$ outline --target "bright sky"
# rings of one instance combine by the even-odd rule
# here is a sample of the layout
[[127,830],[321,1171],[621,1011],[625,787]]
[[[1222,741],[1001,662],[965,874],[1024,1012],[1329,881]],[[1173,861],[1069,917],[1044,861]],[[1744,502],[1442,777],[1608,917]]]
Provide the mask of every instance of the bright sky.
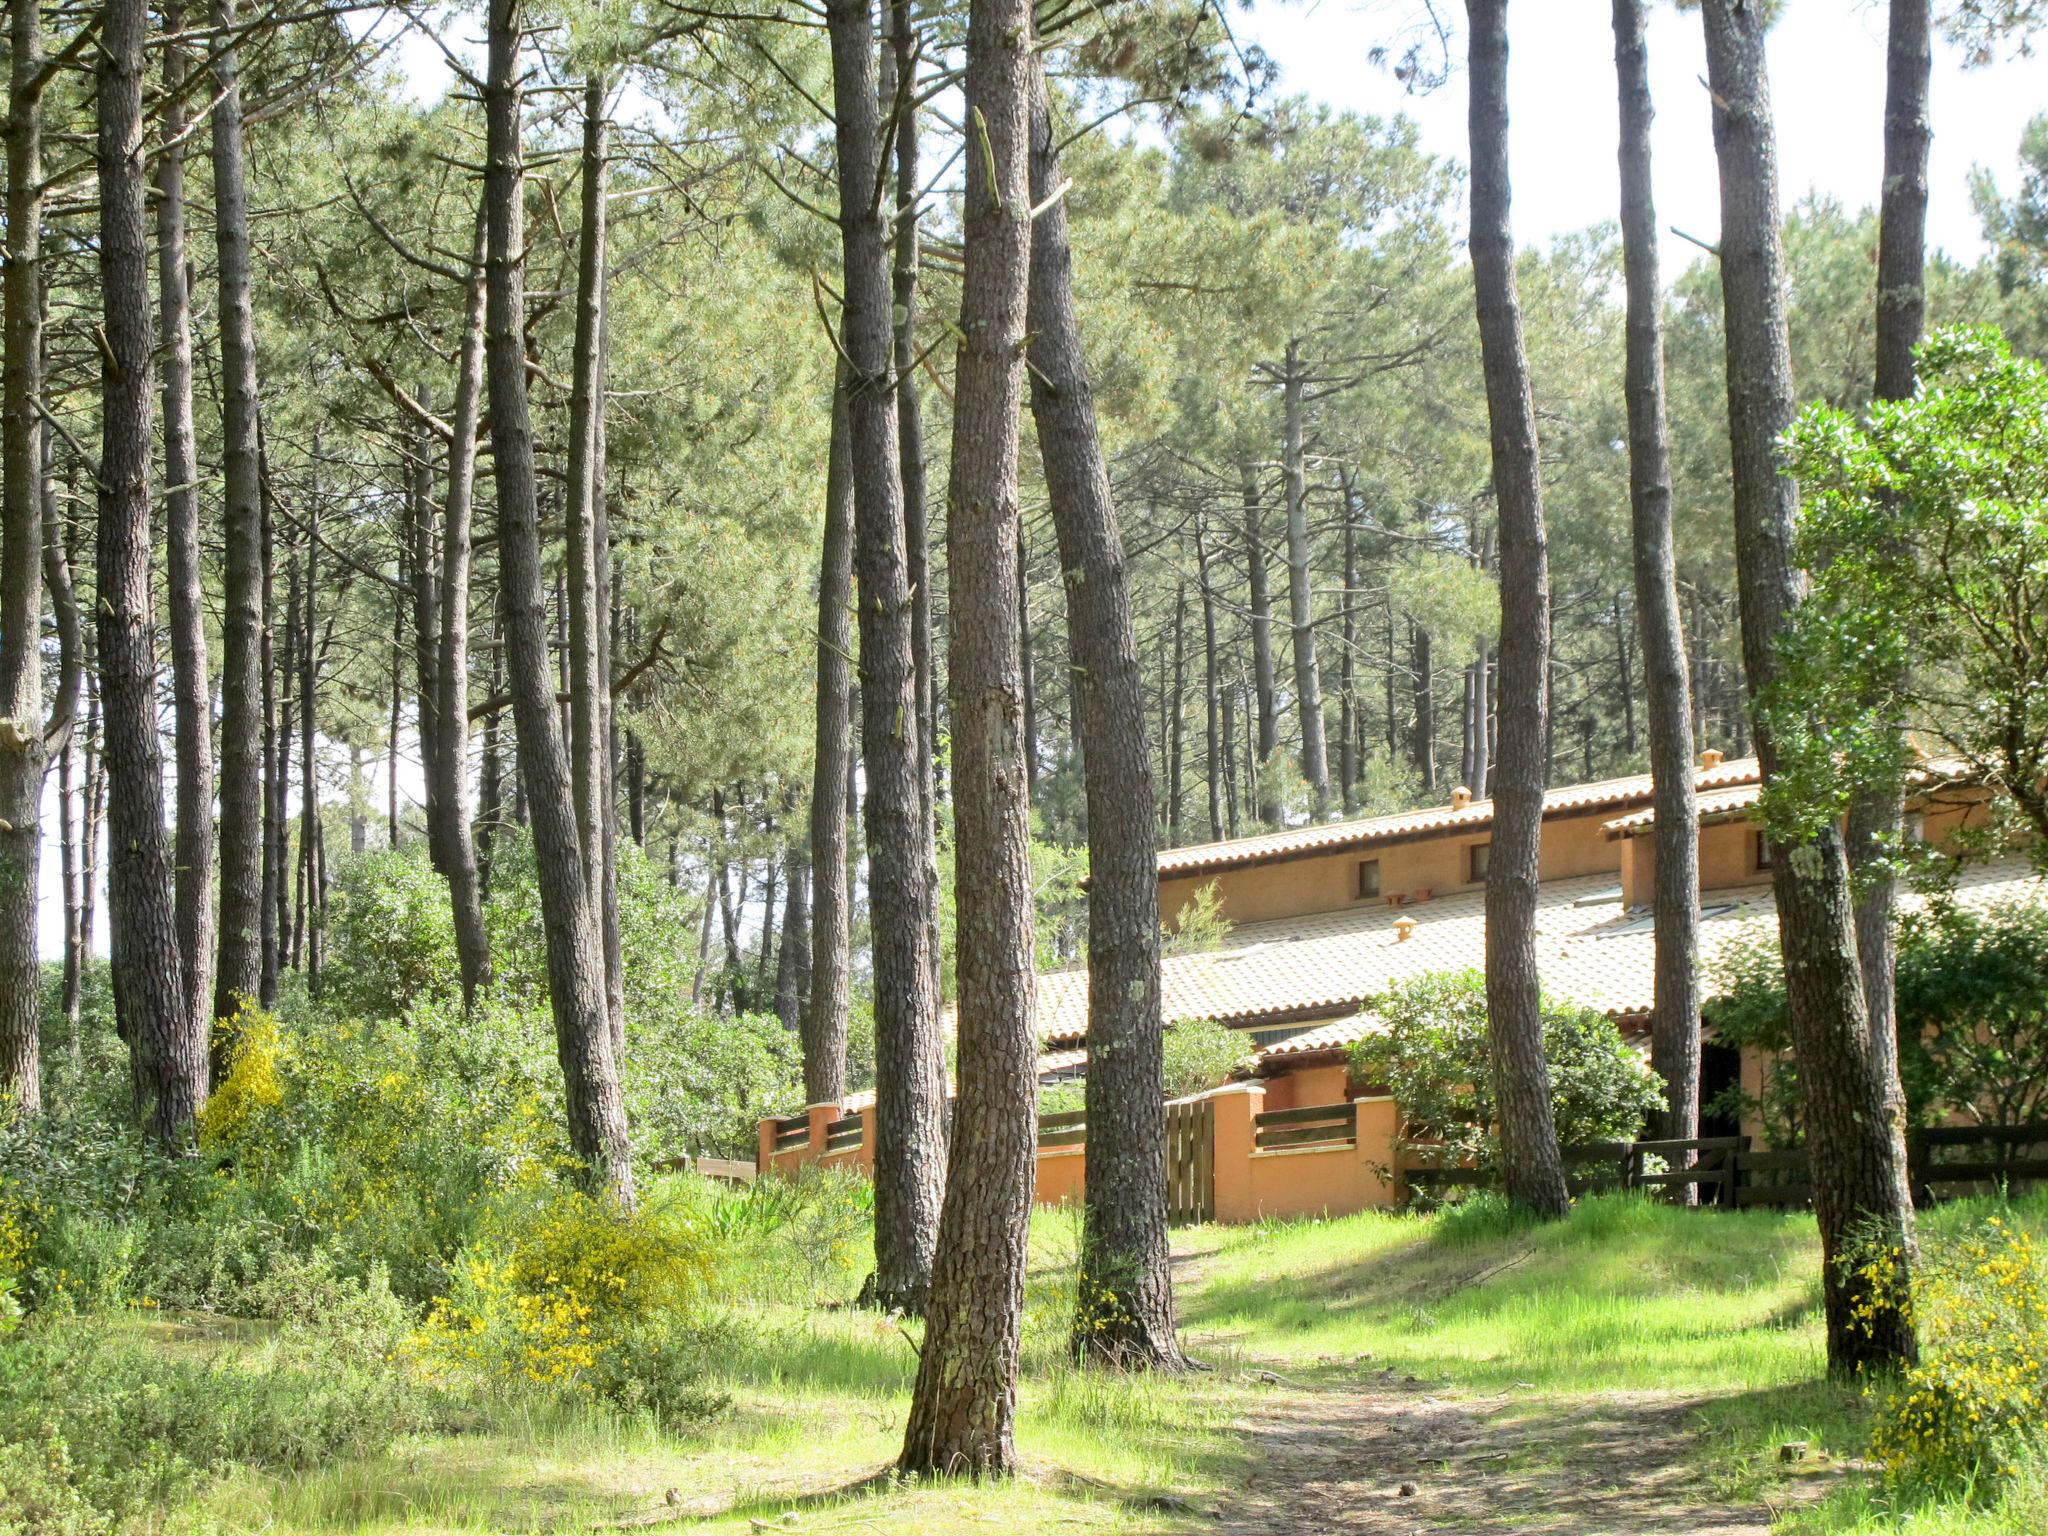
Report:
[[[1510,11],[1510,102],[1515,229],[1522,242],[1538,242],[1614,217],[1616,120],[1609,7],[1598,0],[1520,0]],[[1784,192],[1789,201],[1814,188],[1856,206],[1875,202],[1880,182],[1885,32],[1884,7],[1870,0],[1792,0],[1770,47]],[[1280,91],[1307,93],[1343,108],[1383,115],[1404,111],[1418,121],[1427,148],[1463,161],[1467,145],[1461,40],[1452,40],[1460,71],[1430,96],[1412,96],[1367,57],[1421,11],[1418,0],[1317,0],[1285,5],[1259,0],[1252,12],[1232,16],[1242,38],[1265,47],[1281,67]],[[1972,166],[1988,165],[2007,188],[2015,184],[2017,142],[2029,116],[2048,109],[2048,64],[2037,58],[1965,72],[1956,50],[1937,42],[1932,98],[1930,243],[1967,260],[1984,249],[1966,184]],[[1705,70],[1699,18],[1662,3],[1653,10],[1650,31],[1653,97],[1659,109],[1653,148],[1659,221],[1711,242],[1719,230],[1716,173],[1703,78]],[[54,773],[45,788],[39,946],[47,957],[62,954]],[[403,64],[421,96],[437,95],[446,79],[441,59],[416,38],[400,49]],[[1700,253],[1666,235],[1664,257],[1667,278]],[[382,784],[372,784],[371,804],[383,805]],[[104,953],[104,917],[97,938]]]
[[[1610,6],[1598,0],[1520,0],[1509,7],[1509,84],[1514,226],[1519,241],[1532,242],[1615,218],[1617,120]],[[1880,189],[1887,8],[1874,0],[1790,0],[1768,46],[1786,202],[1817,189],[1853,207],[1876,204]],[[1391,74],[1368,63],[1368,53],[1421,13],[1419,0],[1314,0],[1286,5],[1260,0],[1252,14],[1232,17],[1244,40],[1262,45],[1281,67],[1280,88],[1379,116],[1404,111],[1419,122],[1426,148],[1464,161],[1467,139],[1462,36],[1451,42],[1458,72],[1431,96],[1409,96]],[[2048,109],[2048,60],[2036,58],[1965,71],[1958,50],[1937,39],[1931,95],[1930,244],[1967,260],[1984,250],[1966,182],[1973,165],[1989,166],[2008,191],[2016,182],[2017,143],[2028,118]],[[1656,2],[1649,25],[1652,96],[1658,111],[1652,146],[1659,222],[1712,242],[1719,226],[1717,179],[1704,77],[1704,48],[1699,15]],[[1699,251],[1666,235],[1663,248],[1667,280]],[[1438,3],[1462,22],[1457,0]]]

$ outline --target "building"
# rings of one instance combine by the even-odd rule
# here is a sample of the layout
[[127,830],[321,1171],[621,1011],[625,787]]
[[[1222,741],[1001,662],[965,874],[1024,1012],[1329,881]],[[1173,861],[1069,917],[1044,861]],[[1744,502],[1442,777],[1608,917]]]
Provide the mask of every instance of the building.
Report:
[[[1348,1049],[1377,1026],[1370,1002],[1398,981],[1428,973],[1484,968],[1484,895],[1494,806],[1459,789],[1441,806],[1174,849],[1159,855],[1160,908],[1170,932],[1199,894],[1212,901],[1228,930],[1207,948],[1168,942],[1161,964],[1165,1020],[1213,1019],[1247,1034],[1252,1065],[1244,1081],[1207,1097],[1192,1135],[1203,1188],[1189,1203],[1222,1221],[1361,1208],[1397,1199],[1398,1106],[1350,1082]],[[1639,775],[1549,790],[1542,814],[1537,946],[1541,983],[1551,996],[1601,1011],[1645,1041],[1654,994],[1654,818],[1651,777]],[[1701,964],[1709,979],[1702,1064],[1702,1102],[1739,1080],[1754,1093],[1762,1067],[1712,1040],[1711,977],[1728,949],[1776,937],[1768,849],[1756,817],[1761,788],[1758,762],[1708,751],[1696,771],[1700,822]],[[762,1122],[761,1168],[813,1161],[864,1164],[872,1142],[872,1095],[789,1120]],[[1087,971],[1075,968],[1038,977],[1041,1083],[1086,1075]],[[1940,846],[1983,811],[1987,795],[1938,763],[1923,764],[1909,783],[1907,834]],[[1958,899],[1978,906],[2037,897],[2042,884],[2025,858],[1966,866],[1956,885]],[[1074,1198],[1084,1177],[1085,1132],[1075,1125],[1041,1138],[1037,1188],[1042,1201]],[[1169,1185],[1178,1175],[1169,1125]]]

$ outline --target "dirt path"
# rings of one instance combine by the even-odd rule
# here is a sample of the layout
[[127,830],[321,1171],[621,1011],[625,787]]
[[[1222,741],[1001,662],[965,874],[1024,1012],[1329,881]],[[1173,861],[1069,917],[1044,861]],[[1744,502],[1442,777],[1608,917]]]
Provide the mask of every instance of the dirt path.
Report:
[[1390,1375],[1356,1391],[1276,1388],[1271,1400],[1240,1423],[1258,1447],[1250,1481],[1215,1509],[1215,1529],[1245,1536],[1334,1536],[1431,1533],[1570,1532],[1574,1536],[1768,1535],[1774,1514],[1769,1505],[1719,1503],[1701,1480],[1689,1431],[1699,1399],[1649,1393],[1593,1398],[1581,1404],[1534,1403],[1525,1409],[1512,1398],[1459,1399],[1437,1394],[1423,1384]]

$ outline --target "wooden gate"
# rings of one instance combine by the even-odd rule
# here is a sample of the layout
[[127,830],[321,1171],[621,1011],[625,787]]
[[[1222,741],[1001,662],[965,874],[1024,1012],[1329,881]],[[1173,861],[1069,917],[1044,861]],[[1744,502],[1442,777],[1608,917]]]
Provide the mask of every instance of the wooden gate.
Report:
[[1214,1144],[1214,1102],[1204,1099],[1187,1102],[1173,1102],[1166,1105],[1166,1150],[1168,1215],[1170,1224],[1195,1224],[1215,1219]]

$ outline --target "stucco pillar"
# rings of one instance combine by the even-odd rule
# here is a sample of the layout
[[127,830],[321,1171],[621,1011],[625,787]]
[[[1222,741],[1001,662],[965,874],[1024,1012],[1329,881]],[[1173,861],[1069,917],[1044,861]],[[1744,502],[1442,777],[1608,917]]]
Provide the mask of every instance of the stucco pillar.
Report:
[[1264,1109],[1265,1089],[1262,1083],[1233,1084],[1210,1095],[1214,1106],[1214,1133],[1213,1153],[1216,1220],[1222,1223],[1248,1223],[1256,1220],[1259,1213],[1252,1178],[1251,1156],[1256,1146],[1256,1118]]
[[816,1161],[825,1155],[829,1124],[841,1117],[841,1106],[834,1102],[806,1105],[805,1113],[808,1123],[807,1143],[798,1153],[796,1159],[799,1165]]
[[1396,1144],[1400,1120],[1398,1106],[1391,1096],[1381,1095],[1354,1100],[1355,1149],[1359,1165],[1360,1186],[1366,1207],[1387,1207],[1396,1204],[1400,1194],[1399,1167]]
[[760,1119],[757,1126],[758,1136],[756,1170],[757,1177],[764,1176],[774,1171],[776,1143],[780,1127],[780,1119],[773,1117]]

